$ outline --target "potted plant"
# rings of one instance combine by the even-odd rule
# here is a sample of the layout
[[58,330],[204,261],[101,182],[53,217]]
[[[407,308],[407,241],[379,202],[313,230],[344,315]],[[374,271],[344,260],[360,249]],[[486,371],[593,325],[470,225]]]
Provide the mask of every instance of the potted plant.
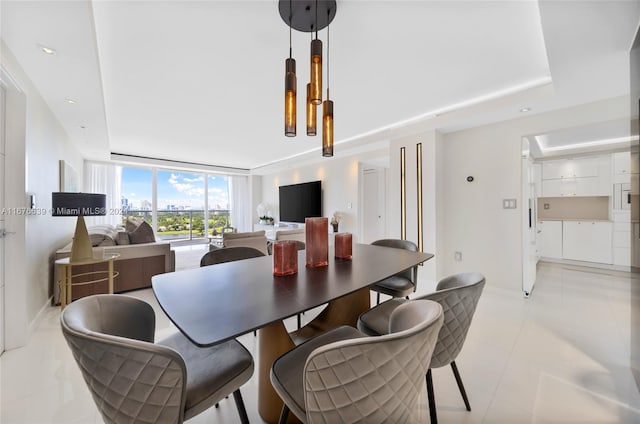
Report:
[[259,219],[259,223],[261,224],[272,225],[274,221],[268,203],[260,203],[257,208],[257,211]]
[[341,215],[337,212],[334,212],[334,213],[330,221],[330,223],[333,229],[333,233],[337,233],[338,231],[339,223],[341,219]]

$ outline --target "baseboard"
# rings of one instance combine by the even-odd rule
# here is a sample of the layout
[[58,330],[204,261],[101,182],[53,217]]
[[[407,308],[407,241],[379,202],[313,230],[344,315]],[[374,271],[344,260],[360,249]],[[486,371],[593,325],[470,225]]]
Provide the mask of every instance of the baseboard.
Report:
[[38,327],[42,320],[44,316],[45,311],[52,307],[53,295],[47,299],[47,300],[31,322],[28,327],[28,331],[29,337],[33,334]]
[[552,258],[540,257],[539,262],[543,262],[556,264],[563,265],[574,266],[599,269],[611,271],[625,272],[630,273],[630,267],[628,266],[605,264],[590,262],[579,261],[564,259],[558,259]]

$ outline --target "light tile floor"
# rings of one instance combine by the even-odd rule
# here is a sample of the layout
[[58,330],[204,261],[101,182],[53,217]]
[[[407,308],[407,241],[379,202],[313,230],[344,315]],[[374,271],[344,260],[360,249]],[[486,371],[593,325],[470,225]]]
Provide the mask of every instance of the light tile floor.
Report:
[[[640,398],[629,369],[629,280],[627,274],[541,263],[535,289],[530,299],[523,299],[518,290],[507,291],[487,285],[482,296],[464,348],[457,361],[472,407],[471,413],[465,410],[449,367],[433,371],[438,415],[441,423],[640,423]],[[0,423],[98,423],[102,422],[59,328],[59,309],[51,307],[26,347],[7,352],[0,357]],[[238,422],[234,401],[230,399],[191,420],[193,424]],[[130,293],[153,304],[157,315],[157,333],[160,338],[176,330],[158,307],[151,289]],[[250,419],[254,423],[262,422],[257,413],[257,382],[255,376],[242,390]],[[198,262],[201,247],[179,248],[179,261],[186,267],[187,261]],[[239,339],[257,357],[256,339],[251,333]],[[286,325],[292,329],[296,322],[289,320]],[[314,313],[306,313],[303,318],[310,319]]]

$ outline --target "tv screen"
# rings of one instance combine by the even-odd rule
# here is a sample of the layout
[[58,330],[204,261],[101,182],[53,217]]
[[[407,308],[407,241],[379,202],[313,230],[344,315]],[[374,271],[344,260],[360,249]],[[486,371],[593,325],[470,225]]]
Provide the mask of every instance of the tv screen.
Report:
[[282,186],[279,187],[279,210],[281,222],[287,222],[304,223],[306,217],[322,217],[322,196],[321,181],[314,181],[312,182]]

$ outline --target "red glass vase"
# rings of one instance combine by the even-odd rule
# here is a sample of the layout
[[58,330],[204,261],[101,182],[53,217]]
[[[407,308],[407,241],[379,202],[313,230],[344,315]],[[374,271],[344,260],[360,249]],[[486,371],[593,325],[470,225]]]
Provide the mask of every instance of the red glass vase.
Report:
[[306,245],[305,249],[306,255],[306,267],[320,267],[328,265],[328,218],[316,217],[318,218],[305,218],[305,236]]
[[295,274],[298,270],[298,251],[297,242],[293,240],[274,241],[273,248],[273,276],[282,276]]
[[352,260],[352,233],[336,233],[334,237],[334,254],[335,258],[345,260]]

